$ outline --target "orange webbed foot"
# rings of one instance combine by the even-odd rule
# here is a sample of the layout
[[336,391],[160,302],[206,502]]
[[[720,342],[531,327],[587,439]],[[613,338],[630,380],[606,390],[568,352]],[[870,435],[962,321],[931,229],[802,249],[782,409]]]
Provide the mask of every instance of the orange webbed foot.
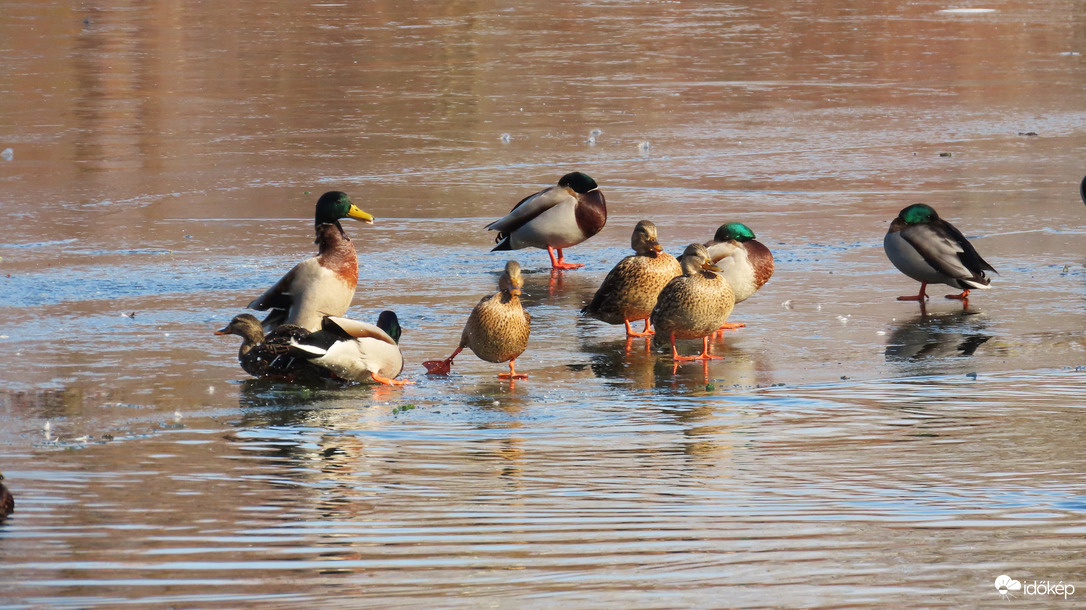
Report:
[[508,379],[512,380],[521,379],[527,379],[529,375],[521,373],[517,373],[515,370],[515,359],[509,361],[509,365],[510,373],[503,373],[498,375],[498,379]]
[[371,376],[374,381],[383,384],[391,386],[402,386],[415,384],[416,382],[409,380],[398,380],[381,376],[375,372],[371,372]]
[[426,369],[428,375],[450,375],[451,369],[452,359],[446,360],[436,360],[426,361],[422,363]]
[[649,322],[647,318],[645,321],[645,329],[641,332],[634,331],[629,320],[624,320],[627,337],[646,337],[654,335],[655,331],[649,329]]

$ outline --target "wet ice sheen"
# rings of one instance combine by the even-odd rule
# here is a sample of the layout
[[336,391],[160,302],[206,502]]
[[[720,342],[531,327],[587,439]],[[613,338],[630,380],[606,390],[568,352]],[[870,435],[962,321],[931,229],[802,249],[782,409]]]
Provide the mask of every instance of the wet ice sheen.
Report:
[[[1086,497],[1081,484],[1086,296],[1081,178],[1083,66],[1068,56],[1082,29],[1075,2],[1009,3],[971,14],[942,3],[895,5],[657,3],[560,5],[535,1],[507,8],[392,6],[373,12],[345,3],[283,5],[275,15],[232,5],[80,7],[44,14],[32,3],[12,5],[0,23],[5,99],[1,147],[19,151],[2,166],[0,290],[0,470],[17,497],[17,512],[0,526],[5,602],[30,606],[588,606],[987,606],[997,599],[996,576],[1086,585],[1080,546]],[[378,219],[372,226],[344,223],[360,254],[360,285],[351,316],[367,320],[389,307],[401,318],[409,388],[296,387],[247,379],[236,363],[237,343],[212,334],[296,261],[312,254],[312,204],[330,189],[342,189]],[[778,271],[763,290],[732,313],[748,326],[713,343],[725,361],[678,366],[614,328],[576,315],[612,265],[628,253],[630,229],[643,217],[654,221],[669,253],[706,240],[725,221],[745,222],[774,251]],[[934,289],[927,315],[893,297],[917,291],[884,257],[880,239],[898,209],[926,201],[961,228],[1001,274],[963,310]],[[483,227],[524,197],[576,169],[598,180],[612,214],[603,233],[566,253],[587,268],[554,275],[540,250],[495,253]],[[466,358],[450,378],[424,380],[420,363],[451,352],[468,313],[511,256],[525,268],[524,303],[535,319],[530,347],[517,364],[532,376],[510,388],[487,363]]]

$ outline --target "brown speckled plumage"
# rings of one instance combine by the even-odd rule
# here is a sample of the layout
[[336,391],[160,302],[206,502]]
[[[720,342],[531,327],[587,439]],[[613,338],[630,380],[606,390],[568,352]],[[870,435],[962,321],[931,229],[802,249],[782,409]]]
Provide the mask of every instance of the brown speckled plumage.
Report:
[[726,281],[713,270],[706,248],[699,244],[691,244],[684,253],[681,262],[683,275],[672,279],[661,292],[656,305],[651,314],[651,321],[656,330],[654,343],[667,344],[672,334],[677,339],[703,338],[713,333],[725,323],[734,306],[734,296]]
[[610,324],[622,324],[627,321],[647,319],[651,313],[660,292],[669,281],[683,272],[677,260],[659,247],[656,227],[652,222],[643,220],[636,225],[631,238],[631,246],[637,253],[621,260],[608,274],[590,303],[581,311],[586,315]]
[[[4,484],[0,483],[0,521],[4,520],[8,515],[14,512],[14,507],[15,505],[13,496]],[[0,482],[5,478],[0,473]]]
[[513,360],[525,351],[530,333],[530,314],[523,310],[518,296],[523,282],[520,275],[520,265],[514,261],[509,261],[499,282],[500,292],[484,297],[473,309],[462,333],[460,347],[469,347],[480,359],[497,363]]
[[235,335],[241,337],[243,341],[239,349],[238,359],[244,371],[257,378],[296,381],[308,381],[331,378],[331,373],[321,367],[311,364],[305,359],[292,356],[290,343],[292,339],[301,340],[312,334],[307,330],[297,325],[282,324],[271,333],[265,334],[259,320],[251,314],[240,314],[231,320],[230,324],[216,332],[217,335]]

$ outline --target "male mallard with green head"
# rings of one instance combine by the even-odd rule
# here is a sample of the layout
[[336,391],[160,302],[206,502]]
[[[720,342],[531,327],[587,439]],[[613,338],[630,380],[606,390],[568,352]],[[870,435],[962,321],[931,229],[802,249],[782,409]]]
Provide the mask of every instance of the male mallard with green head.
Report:
[[[736,304],[748,299],[770,279],[774,270],[774,259],[769,249],[755,238],[753,231],[745,224],[734,222],[721,225],[717,230],[713,239],[705,244],[713,263],[719,267],[721,276],[727,281],[733,292]],[[726,323],[722,328],[734,329],[744,327],[744,323]]]
[[[635,227],[631,237],[631,246],[636,254],[624,258],[610,271],[590,302],[581,312],[586,315],[610,324],[625,324],[626,334],[631,337],[652,335],[653,331],[649,330],[649,318],[660,292],[669,281],[683,272],[676,258],[663,251],[659,243],[655,224],[647,220],[641,220]],[[644,319],[646,328],[641,332],[635,332],[629,322]]]
[[574,269],[585,265],[564,262],[563,249],[578,244],[595,235],[604,227],[607,217],[605,198],[592,178],[582,172],[573,172],[563,176],[555,187],[549,187],[519,201],[508,215],[487,225],[486,229],[499,231],[496,240],[497,244],[491,251],[515,250],[527,247],[545,248],[548,252],[554,269]]
[[921,283],[920,292],[915,296],[901,296],[897,300],[915,300],[923,303],[927,298],[925,291],[927,284],[945,284],[964,291],[958,295],[947,295],[948,298],[966,301],[971,289],[988,289],[991,281],[985,274],[985,270],[999,273],[979,255],[975,249],[957,228],[939,217],[934,209],[924,204],[913,204],[903,209],[892,222],[884,240],[884,249],[891,262],[904,274]]
[[305,260],[298,264],[262,295],[248,304],[248,308],[261,311],[272,310],[263,323],[265,331],[270,332],[280,324],[294,324],[311,331],[320,330],[322,318],[327,315],[341,316],[345,314],[353,298],[358,279],[358,260],[354,244],[346,234],[338,221],[343,218],[354,218],[372,225],[373,217],[355,206],[345,192],[331,191],[321,196],[316,204],[315,217],[316,244],[319,248],[317,256]]
[[374,381],[381,384],[398,386],[412,384],[414,381],[394,379],[403,371],[404,363],[398,344],[402,331],[395,313],[387,310],[380,313],[376,325],[335,316],[327,316],[323,319],[321,331],[304,338],[291,339],[292,353],[308,359],[310,364],[326,369],[341,379],[360,382]]
[[[692,244],[687,247],[679,261],[682,268],[682,275],[674,278],[664,287],[651,314],[650,319],[656,331],[653,343],[659,345],[670,341],[673,359],[677,361],[721,358],[709,354],[708,337],[720,328],[726,321],[734,306],[734,296],[730,287],[712,263],[707,249],[702,244]],[[676,350],[675,339],[702,338],[703,350],[700,355],[693,357],[680,356]]]
[[499,280],[499,292],[483,297],[473,309],[463,330],[458,348],[446,359],[423,362],[428,374],[445,375],[449,373],[453,360],[465,347],[469,347],[480,359],[493,363],[509,362],[509,374],[500,374],[498,378],[523,379],[529,376],[515,372],[515,359],[525,351],[529,337],[531,317],[529,313],[523,310],[519,297],[523,284],[520,265],[515,261],[508,261]]

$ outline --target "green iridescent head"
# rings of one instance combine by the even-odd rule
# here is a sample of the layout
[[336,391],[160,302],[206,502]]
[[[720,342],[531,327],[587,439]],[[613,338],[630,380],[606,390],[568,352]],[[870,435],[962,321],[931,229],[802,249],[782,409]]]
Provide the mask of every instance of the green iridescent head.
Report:
[[755,239],[755,235],[751,229],[742,223],[737,223],[733,222],[722,225],[718,228],[714,237],[714,241],[719,242],[731,241],[732,240],[740,242],[749,241]]
[[901,210],[898,217],[907,225],[925,224],[939,219],[935,210],[931,207],[925,204],[913,204]]
[[316,225],[337,223],[341,218],[354,218],[371,225],[375,218],[354,205],[346,193],[339,191],[331,191],[322,195],[316,204],[315,221]]
[[397,315],[393,311],[385,310],[380,313],[376,324],[380,329],[384,331],[398,344],[402,334],[402,329],[399,323]]
[[559,180],[558,185],[571,188],[575,193],[584,194],[598,188],[597,183],[588,175],[581,172],[573,172],[565,175]]

